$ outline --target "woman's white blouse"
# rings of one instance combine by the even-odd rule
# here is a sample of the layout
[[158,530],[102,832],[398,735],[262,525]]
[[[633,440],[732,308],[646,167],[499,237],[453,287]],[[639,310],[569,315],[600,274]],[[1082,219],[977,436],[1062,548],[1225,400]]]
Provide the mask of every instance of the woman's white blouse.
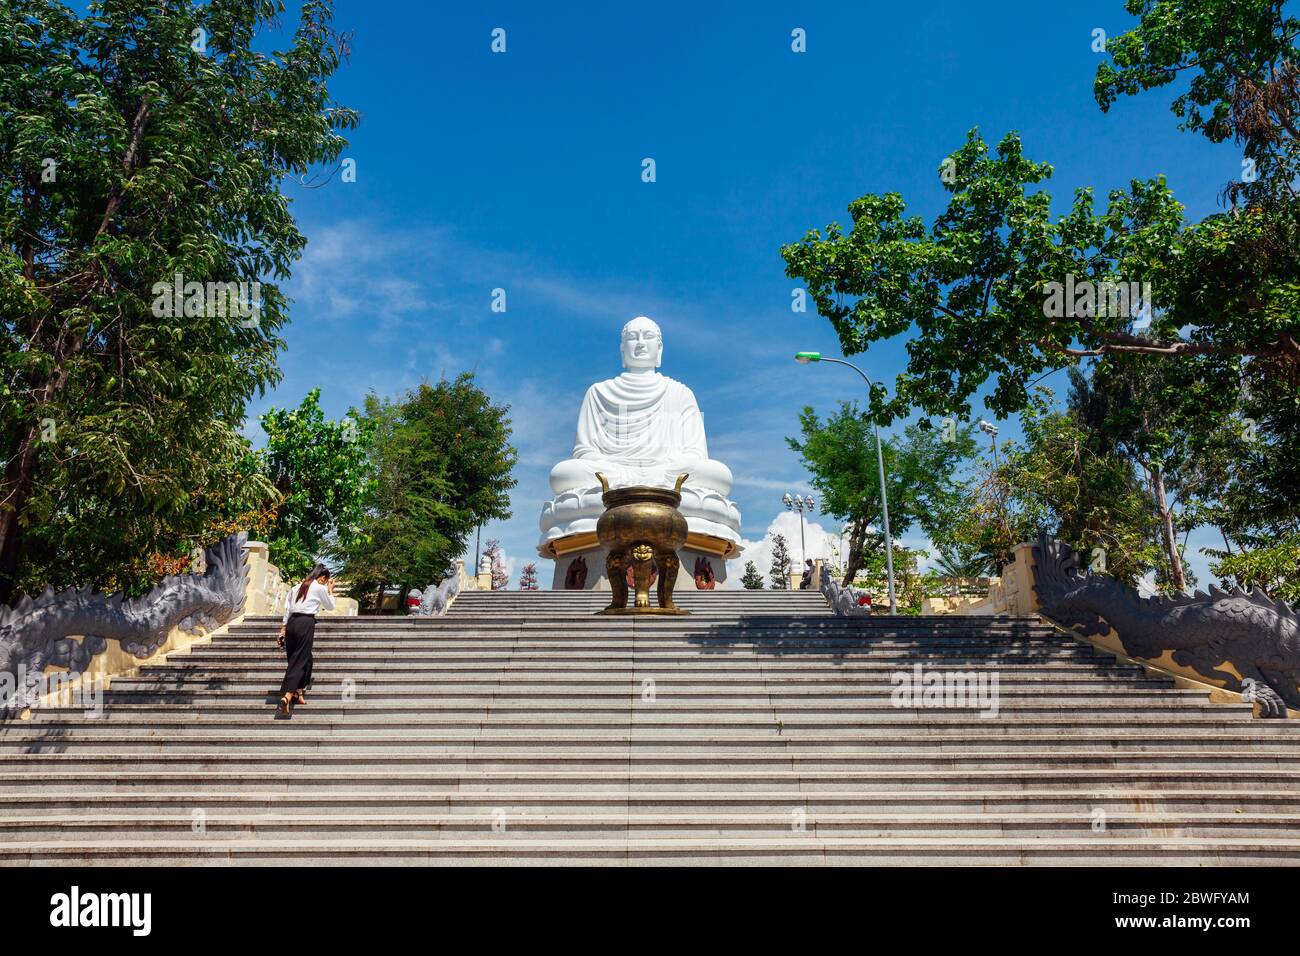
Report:
[[282,622],[286,624],[290,614],[299,613],[315,615],[319,610],[332,610],[335,606],[334,598],[325,585],[313,581],[309,587],[306,595],[302,601],[297,601],[298,591],[301,585],[295,586],[290,592]]

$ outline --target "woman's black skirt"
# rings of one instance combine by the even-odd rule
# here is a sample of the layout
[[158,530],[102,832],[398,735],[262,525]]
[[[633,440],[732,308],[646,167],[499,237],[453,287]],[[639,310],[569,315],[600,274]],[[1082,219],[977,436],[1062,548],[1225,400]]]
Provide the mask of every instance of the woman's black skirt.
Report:
[[310,687],[312,670],[314,632],[316,620],[313,614],[291,614],[286,625],[286,648],[288,659],[288,666],[280,690],[281,695]]

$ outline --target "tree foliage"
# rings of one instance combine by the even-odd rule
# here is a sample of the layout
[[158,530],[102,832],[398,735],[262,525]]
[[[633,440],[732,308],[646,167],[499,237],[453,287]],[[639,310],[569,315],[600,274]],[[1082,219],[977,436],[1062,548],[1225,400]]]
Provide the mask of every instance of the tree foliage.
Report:
[[765,588],[763,578],[753,561],[747,561],[741,581],[743,588],[750,590],[756,590]]
[[[10,0],[0,8],[0,451],[6,464],[0,487],[0,602],[8,598],[17,579],[101,584],[136,578],[138,555],[184,549],[232,514],[265,508],[271,489],[255,477],[238,433],[247,400],[279,379],[276,358],[288,306],[279,286],[306,245],[280,189],[285,178],[338,159],[357,114],[334,105],[326,85],[347,50],[332,28],[329,2],[305,1],[291,43],[281,53],[262,52],[261,36],[284,8],[271,0],[159,1],[147,5],[101,0],[83,17],[53,0]],[[155,286],[179,276],[186,282],[261,282],[257,320],[206,310],[157,309]],[[205,49],[194,49],[201,30]]]
[[789,553],[787,543],[783,535],[775,534],[773,538],[769,578],[771,588],[777,590],[785,590],[790,588],[789,576],[793,565]]
[[503,551],[499,539],[489,539],[486,543],[484,549],[484,555],[488,560],[490,569],[491,585],[491,590],[505,590],[508,586],[508,575],[505,564]]
[[[823,421],[811,407],[806,407],[800,415],[801,438],[786,438],[790,448],[799,454],[821,496],[821,511],[849,523],[849,548],[843,580],[850,583],[869,552],[883,551],[884,540],[875,432],[869,418],[853,404],[841,402],[836,413]],[[891,534],[897,539],[916,526],[937,537],[961,501],[965,490],[961,469],[974,450],[971,426],[953,422],[939,430],[918,424],[908,426],[903,436],[886,439],[883,444]]]
[[326,420],[319,403],[320,389],[312,389],[296,409],[271,409],[259,418],[268,441],[260,454],[261,469],[278,493],[277,515],[266,534],[271,559],[287,580],[302,580],[318,557],[332,548],[336,550],[356,534],[373,488],[369,458],[376,424],[353,413],[338,421]]
[[375,432],[370,465],[374,480],[373,494],[355,535],[339,543],[337,553],[354,595],[365,599],[386,586],[423,587],[446,577],[456,556],[463,552],[473,530],[482,522],[509,518],[509,490],[516,484],[510,473],[518,457],[510,441],[511,429],[507,406],[494,405],[468,372],[454,380],[422,385],[395,400],[383,400],[372,394],[366,398],[365,413]]
[[[781,248],[788,276],[804,281],[819,312],[833,324],[846,355],[908,331],[908,362],[890,398],[882,386],[872,388],[870,412],[885,422],[918,408],[930,415],[968,415],[976,397],[1000,417],[1025,414],[1026,446],[978,482],[966,520],[952,532],[981,553],[1003,561],[1012,539],[1038,527],[1054,527],[1078,546],[1102,548],[1126,581],[1153,569],[1161,586],[1176,589],[1192,583],[1181,562],[1182,536],[1199,521],[1210,521],[1224,533],[1220,573],[1262,581],[1289,555],[1300,507],[1300,196],[1300,22],[1281,0],[1127,0],[1139,24],[1105,44],[1109,58],[1097,71],[1094,94],[1104,112],[1128,95],[1173,85],[1172,109],[1186,131],[1242,147],[1242,177],[1222,188],[1225,211],[1191,222],[1162,177],[1128,182],[1099,201],[1091,188],[1079,189],[1059,214],[1045,188],[1053,167],[1027,155],[1019,135],[1010,131],[991,149],[975,128],[938,169],[949,199],[944,210],[928,225],[894,192],[870,193],[849,203],[850,227],[833,223]],[[1044,410],[1033,390],[1038,379],[1091,362],[1085,388],[1065,413]],[[1300,579],[1297,568],[1273,582],[1284,589]]]

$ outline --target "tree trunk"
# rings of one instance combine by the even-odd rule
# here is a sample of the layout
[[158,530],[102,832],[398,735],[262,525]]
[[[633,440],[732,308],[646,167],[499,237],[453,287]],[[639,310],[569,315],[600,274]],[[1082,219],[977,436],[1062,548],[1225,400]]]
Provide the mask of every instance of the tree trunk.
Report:
[[1157,508],[1160,517],[1162,541],[1169,561],[1172,582],[1177,589],[1182,590],[1186,588],[1186,581],[1179,548],[1173,528],[1171,512],[1168,505],[1162,472],[1157,468],[1151,467],[1152,484]]
[[863,565],[863,551],[865,540],[866,521],[853,521],[850,526],[849,546],[843,582],[843,586],[847,587],[851,585],[858,571]]
[[17,583],[19,520],[31,490],[35,472],[36,456],[35,450],[37,433],[33,426],[19,443],[17,451],[10,460],[4,476],[3,494],[0,498],[0,604],[10,604]]

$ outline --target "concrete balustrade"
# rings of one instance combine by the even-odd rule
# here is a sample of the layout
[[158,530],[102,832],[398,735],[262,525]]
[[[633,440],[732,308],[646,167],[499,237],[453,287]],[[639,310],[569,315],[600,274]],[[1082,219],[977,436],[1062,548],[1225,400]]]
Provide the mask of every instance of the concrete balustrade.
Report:
[[[140,667],[166,660],[169,655],[184,654],[196,645],[207,644],[216,636],[226,633],[231,625],[241,623],[246,616],[282,615],[290,592],[295,585],[282,581],[279,568],[270,562],[268,544],[250,540],[245,546],[249,572],[246,598],[243,613],[210,632],[199,629],[192,633],[173,626],[166,640],[148,657],[138,657],[124,650],[117,641],[109,641],[106,650],[93,657],[79,677],[60,681],[57,689],[40,697],[40,705],[70,705],[73,700],[96,696],[108,688],[114,678],[138,674]],[[336,597],[336,607],[332,611],[321,612],[321,616],[338,617],[357,616],[358,604],[354,598]],[[47,680],[53,675],[67,674],[68,668],[50,664],[43,672]],[[84,640],[83,634],[68,638],[79,643]],[[30,709],[22,714],[29,718]]]

